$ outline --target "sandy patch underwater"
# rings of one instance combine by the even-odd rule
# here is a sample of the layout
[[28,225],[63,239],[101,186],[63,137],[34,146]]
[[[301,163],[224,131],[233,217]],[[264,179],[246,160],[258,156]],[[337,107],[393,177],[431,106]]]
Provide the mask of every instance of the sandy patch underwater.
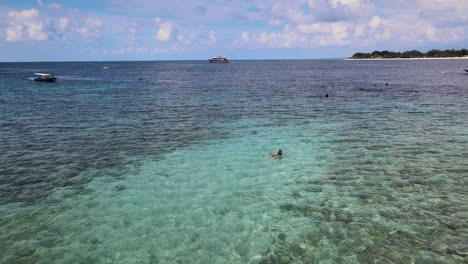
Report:
[[[275,238],[298,235],[304,226],[302,220],[290,218],[279,206],[295,199],[293,193],[298,190],[295,182],[324,174],[320,168],[314,165],[314,158],[316,139],[304,135],[305,127],[285,126],[275,126],[252,120],[244,120],[228,125],[233,132],[229,139],[200,142],[190,147],[169,153],[160,160],[147,160],[138,162],[138,166],[128,169],[128,174],[120,178],[105,176],[94,179],[81,195],[71,195],[71,190],[61,189],[42,202],[41,209],[35,209],[36,218],[32,224],[41,224],[43,228],[28,240],[14,243],[10,251],[34,250],[26,259],[37,261],[41,263],[62,261],[68,263],[88,261],[99,263],[172,263],[179,261],[186,263],[242,263],[261,260],[261,254],[267,252]],[[261,155],[274,152],[281,147],[286,154],[281,158],[265,158]],[[27,228],[23,226],[11,224],[10,228]],[[50,245],[40,239],[56,241]],[[13,233],[19,230],[6,230]]]

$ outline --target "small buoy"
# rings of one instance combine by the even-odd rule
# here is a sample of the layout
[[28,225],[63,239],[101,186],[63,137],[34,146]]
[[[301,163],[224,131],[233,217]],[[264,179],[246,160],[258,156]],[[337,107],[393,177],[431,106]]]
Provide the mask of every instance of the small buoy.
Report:
[[443,70],[442,74],[446,74],[445,70],[444,72]]
[[388,83],[385,83],[385,85],[388,85]]
[[327,93],[325,97],[329,97],[329,95]]

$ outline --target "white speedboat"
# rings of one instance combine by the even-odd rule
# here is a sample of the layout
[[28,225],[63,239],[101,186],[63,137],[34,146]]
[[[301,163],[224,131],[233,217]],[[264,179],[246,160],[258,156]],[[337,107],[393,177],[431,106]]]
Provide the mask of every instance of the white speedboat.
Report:
[[54,75],[45,73],[34,73],[37,77],[34,78],[34,81],[45,82],[55,82],[56,78],[57,79]]
[[208,60],[211,63],[227,63],[229,62],[227,58],[219,56],[218,57],[214,57]]

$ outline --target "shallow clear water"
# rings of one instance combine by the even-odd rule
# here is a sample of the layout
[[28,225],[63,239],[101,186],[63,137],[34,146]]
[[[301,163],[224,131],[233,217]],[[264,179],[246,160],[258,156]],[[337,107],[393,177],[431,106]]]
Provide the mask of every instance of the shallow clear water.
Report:
[[[0,263],[463,263],[468,261],[468,116],[468,76],[459,68],[467,68],[464,60],[392,61],[241,61],[221,65],[202,62],[25,63],[0,63],[0,241]],[[32,72],[50,72],[60,77],[56,83],[37,83],[30,80]],[[280,147],[285,152],[282,158],[266,158],[261,155],[276,152]]]

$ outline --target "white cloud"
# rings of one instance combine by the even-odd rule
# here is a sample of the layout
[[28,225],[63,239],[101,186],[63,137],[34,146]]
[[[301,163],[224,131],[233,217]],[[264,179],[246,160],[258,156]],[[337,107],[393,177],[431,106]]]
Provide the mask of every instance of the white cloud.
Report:
[[158,25],[160,24],[162,20],[161,19],[160,17],[157,17],[153,19],[153,22]]
[[154,19],[153,20],[153,21],[156,25],[158,28],[155,38],[160,41],[168,41],[172,39],[172,35],[174,30],[174,26],[171,22],[167,21],[162,21],[162,19],[158,17]]
[[140,54],[144,54],[148,53],[149,49],[146,47],[140,47],[135,49],[135,53]]
[[421,19],[431,20],[432,24],[436,26],[442,26],[459,24],[458,25],[466,24],[468,21],[468,1],[450,0],[416,0],[412,1],[398,0],[378,0],[378,1],[382,7],[381,10],[386,13],[388,17],[395,17],[401,15],[414,15]]
[[[468,27],[462,25],[461,21],[468,21],[468,1],[461,2],[453,0],[416,0],[411,2],[401,1],[406,6],[394,13],[387,13],[385,17],[377,16],[375,4],[368,0],[290,0],[285,5],[281,2],[277,5],[265,3],[262,7],[269,12],[269,17],[263,15],[263,22],[267,25],[286,25],[282,31],[274,31],[264,30],[260,33],[253,33],[242,32],[236,43],[240,43],[245,47],[309,48],[316,47],[333,47],[342,46],[359,48],[366,45],[371,46],[386,46],[393,45],[396,49],[417,44],[444,43],[461,42],[468,39]],[[396,11],[387,7],[392,5],[393,0],[385,3],[384,7],[379,5],[380,11],[386,10]],[[450,12],[457,18],[450,18]],[[306,3],[306,8],[298,8]],[[381,3],[388,0],[377,0]]]
[[249,36],[248,32],[245,32],[245,30],[242,34],[242,39],[244,42],[248,42],[249,40]]
[[87,40],[90,41],[95,40],[101,37],[101,33],[103,25],[103,23],[101,19],[97,17],[86,17],[82,23],[76,30],[79,33]]
[[132,47],[128,47],[126,48],[121,48],[113,50],[112,53],[116,55],[123,55],[135,53],[134,52],[135,49]]
[[89,17],[85,19],[85,23],[87,27],[92,28],[98,28],[102,26],[103,24],[102,20],[100,18],[94,17]]
[[301,47],[308,46],[310,43],[308,37],[293,30],[288,26],[284,26],[283,32],[263,32],[259,35],[251,37],[256,42],[269,47],[278,48],[284,48]]
[[431,22],[432,20],[421,19],[420,17],[413,15],[400,15],[384,19],[376,16],[374,16],[369,23],[368,34],[368,40],[372,43],[376,43],[390,40],[395,43],[403,44],[420,43],[440,43],[458,41],[462,41],[464,36],[467,32],[466,28],[458,26],[447,28],[439,28]]
[[58,23],[58,27],[61,31],[65,31],[69,25],[70,23],[70,19],[67,17],[61,17],[60,19],[59,17]]
[[[0,41],[15,42],[59,41],[71,46],[86,45],[88,51],[92,47],[98,51],[95,55],[101,55],[101,45],[109,44],[108,54],[152,54],[200,51],[213,50],[213,47],[234,49],[289,48],[336,47],[357,48],[364,46],[373,46],[377,49],[382,46],[391,47],[396,50],[421,44],[429,46],[435,43],[465,43],[468,39],[468,1],[450,0],[303,0],[233,0],[229,1],[205,0],[194,1],[174,0],[168,2],[140,0],[129,1],[117,0],[103,0],[113,3],[112,11],[125,10],[125,16],[102,13],[97,7],[92,14],[80,9],[67,8],[60,0],[36,0],[35,8],[24,10],[17,10],[7,7],[0,8]],[[141,14],[164,17],[149,18]]]
[[136,16],[144,14],[147,15],[156,15],[167,17],[171,17],[171,20],[178,20],[177,18],[197,24],[213,23],[231,21],[236,22],[239,18],[243,19],[247,19],[252,16],[252,12],[244,10],[257,3],[254,2],[250,3],[248,1],[240,0],[225,1],[209,0],[192,1],[182,0],[160,1],[136,0],[129,1],[121,0],[103,0],[111,3],[112,9]]
[[365,18],[371,16],[374,12],[374,5],[370,2],[366,0],[309,0],[308,4],[311,14],[317,22],[318,21],[331,22],[347,20],[357,20]]
[[379,26],[383,24],[383,19],[377,16],[373,16],[368,25],[369,25],[370,28],[374,28],[374,29],[379,27]]
[[216,34],[216,32],[212,30],[210,30],[209,33],[208,45],[211,46],[212,46],[216,45],[217,41]]
[[[420,1],[415,1],[417,2],[419,7],[423,9],[434,10],[441,10],[445,9],[454,10],[467,11],[468,7],[468,2],[466,1],[454,0],[418,0]],[[465,16],[468,16],[468,14],[464,11]]]
[[152,54],[160,54],[167,53],[168,51],[167,49],[155,48],[152,50]]
[[43,32],[43,25],[41,24],[30,24],[28,27],[28,32],[30,39],[35,40],[46,40],[48,36],[48,35]]
[[122,48],[115,50],[112,51],[113,54],[120,55],[124,55],[126,53],[126,49]]
[[268,19],[268,24],[272,25],[273,26],[277,26],[281,25],[281,20],[277,19],[270,19],[269,21]]
[[272,21],[278,20],[285,19],[290,22],[297,23],[305,23],[311,21],[311,17],[307,15],[301,10],[301,6],[296,4],[285,1],[284,2],[278,1],[279,2],[275,2],[269,7],[273,16]]
[[62,6],[60,4],[56,3],[51,3],[47,5],[49,9],[57,11],[62,9]]
[[157,39],[161,41],[167,41],[171,40],[172,36],[173,26],[171,23],[167,22],[162,24],[161,24],[156,36],[156,40]]
[[136,41],[137,26],[138,25],[134,22],[129,25],[128,24],[127,31],[127,41],[130,43],[132,43]]
[[348,45],[351,43],[354,31],[354,24],[349,22],[335,22],[333,23],[321,23],[305,25],[299,25],[297,28],[298,32],[311,35],[314,42],[321,46],[329,45],[334,46],[339,46]]
[[23,31],[24,27],[21,25],[12,25],[6,29],[6,40],[10,42],[21,41],[23,38]]
[[10,11],[8,14],[8,25],[6,29],[6,41],[13,42],[25,40],[45,40],[49,37],[44,31],[44,24],[41,18],[39,10],[35,9],[29,9],[31,10],[15,11]]

